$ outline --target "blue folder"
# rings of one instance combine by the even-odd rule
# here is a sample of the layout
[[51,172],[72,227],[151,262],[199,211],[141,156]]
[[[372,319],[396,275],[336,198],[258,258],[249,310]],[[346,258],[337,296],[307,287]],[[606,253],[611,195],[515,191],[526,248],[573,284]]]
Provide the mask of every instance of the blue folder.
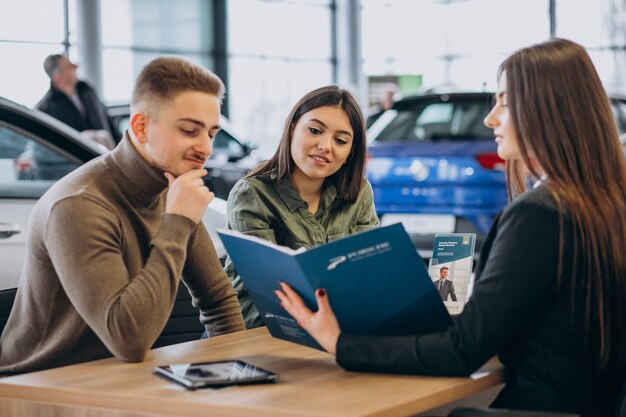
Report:
[[293,287],[313,311],[317,309],[314,292],[318,288],[325,288],[342,331],[350,334],[409,335],[428,332],[451,325],[451,319],[429,276],[423,261],[416,251],[403,226],[399,223],[352,235],[305,251],[297,251],[268,242],[256,237],[229,230],[217,230],[223,243],[261,316],[272,336],[314,348],[321,349],[315,340],[296,324],[286,311],[280,307],[279,302],[274,293],[279,281],[284,281]]

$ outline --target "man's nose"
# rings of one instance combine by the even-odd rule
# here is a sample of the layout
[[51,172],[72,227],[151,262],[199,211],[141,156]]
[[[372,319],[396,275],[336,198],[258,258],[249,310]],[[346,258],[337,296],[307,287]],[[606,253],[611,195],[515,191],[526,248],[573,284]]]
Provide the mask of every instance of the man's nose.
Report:
[[213,141],[209,135],[210,134],[205,134],[207,135],[203,135],[201,139],[194,148],[196,152],[198,152],[204,154],[207,159],[209,158],[212,152],[213,142]]

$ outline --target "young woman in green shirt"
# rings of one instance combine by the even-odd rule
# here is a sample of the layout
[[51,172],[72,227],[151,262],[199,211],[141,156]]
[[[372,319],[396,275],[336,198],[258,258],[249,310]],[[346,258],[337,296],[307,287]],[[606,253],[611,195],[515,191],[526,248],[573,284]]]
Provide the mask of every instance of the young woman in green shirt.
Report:
[[[228,198],[228,228],[256,236],[290,248],[311,247],[357,232],[378,226],[379,221],[374,208],[372,188],[364,176],[366,153],[365,123],[359,105],[350,92],[333,85],[317,89],[307,94],[297,102],[287,118],[279,146],[272,158],[254,169],[234,186]],[[260,327],[263,323],[231,261],[228,257],[224,268],[238,293],[247,328]]]

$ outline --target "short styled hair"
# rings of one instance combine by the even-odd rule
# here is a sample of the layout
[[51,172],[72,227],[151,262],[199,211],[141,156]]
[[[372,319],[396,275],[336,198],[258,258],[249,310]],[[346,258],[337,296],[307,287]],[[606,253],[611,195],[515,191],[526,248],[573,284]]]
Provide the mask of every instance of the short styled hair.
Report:
[[60,60],[64,56],[60,54],[52,54],[47,57],[44,61],[43,65],[46,73],[51,79],[56,74],[59,69]]
[[213,95],[222,100],[225,93],[225,86],[219,77],[212,72],[200,66],[179,57],[171,56],[163,56],[153,60],[144,67],[137,78],[131,99],[131,114],[140,111],[146,111],[183,92],[190,91],[204,92]]

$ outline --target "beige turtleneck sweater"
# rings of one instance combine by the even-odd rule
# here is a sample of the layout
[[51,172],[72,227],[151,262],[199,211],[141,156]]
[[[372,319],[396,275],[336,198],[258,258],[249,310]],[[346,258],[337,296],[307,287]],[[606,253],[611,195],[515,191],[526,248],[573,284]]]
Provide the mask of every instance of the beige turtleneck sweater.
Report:
[[181,275],[200,311],[200,318],[211,336],[245,329],[234,289],[222,269],[211,240],[204,226],[182,216],[165,213],[167,180],[139,155],[126,134],[119,146],[111,152],[88,163],[57,182],[39,201],[33,211],[28,238],[28,255],[11,315],[0,340],[0,375],[33,371],[92,360],[113,355],[123,361],[141,361],[163,329],[172,309]]

